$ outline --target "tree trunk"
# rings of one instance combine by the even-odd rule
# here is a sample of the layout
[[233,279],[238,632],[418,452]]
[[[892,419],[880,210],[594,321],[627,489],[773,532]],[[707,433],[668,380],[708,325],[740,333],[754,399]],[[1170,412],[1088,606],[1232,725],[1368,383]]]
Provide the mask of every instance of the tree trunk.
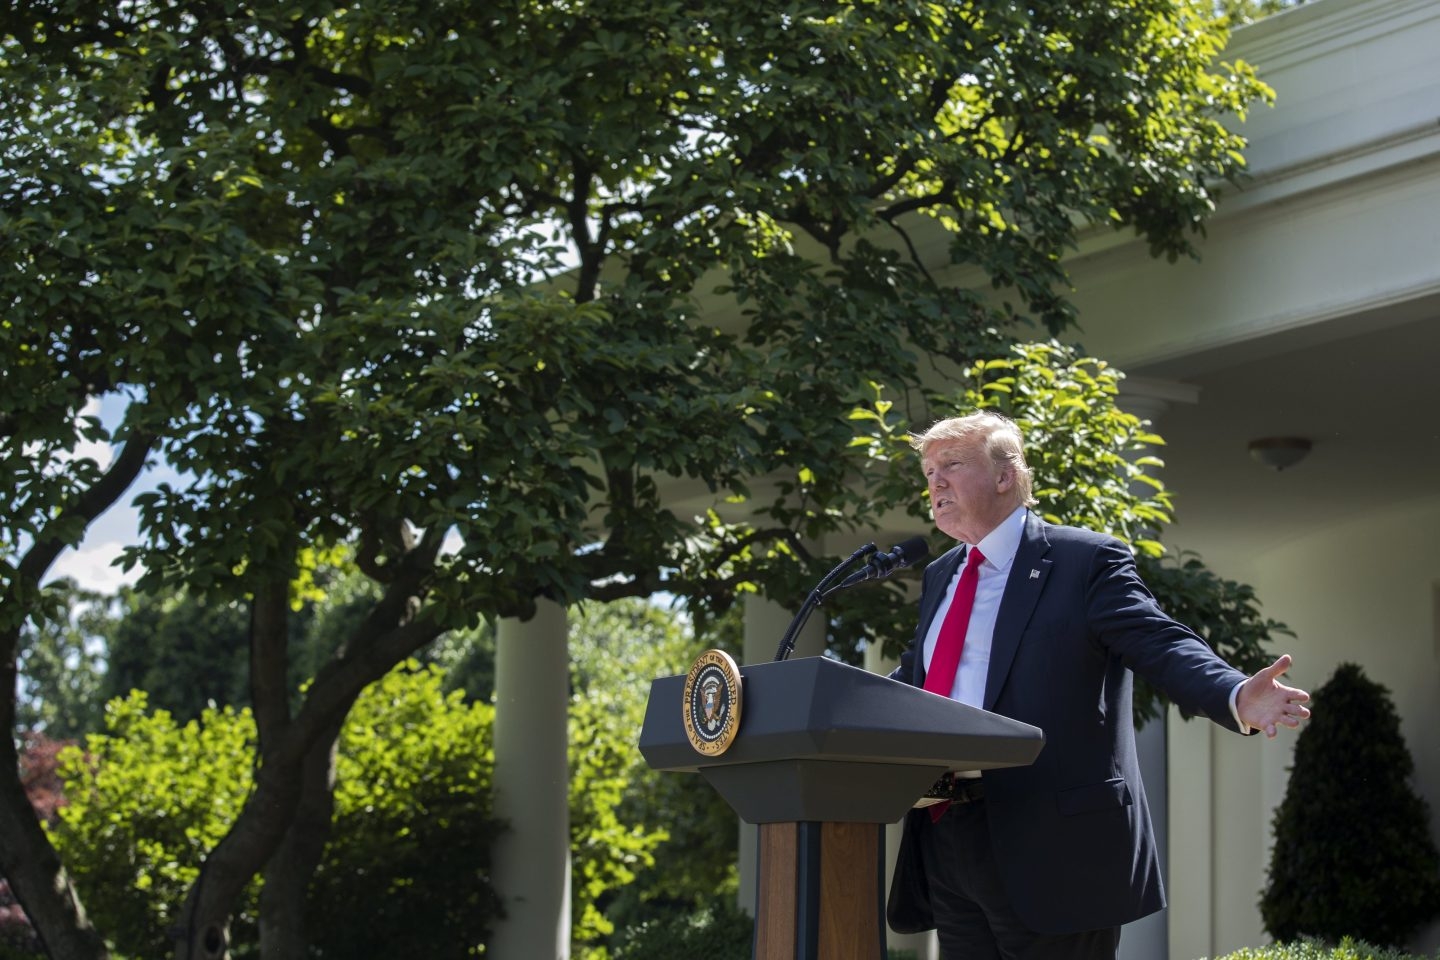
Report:
[[[441,632],[432,624],[403,620],[393,614],[395,608],[408,613],[413,605],[403,602],[415,592],[402,586],[380,606],[387,609],[366,620],[351,639],[356,652],[343,655],[324,666],[306,692],[304,704],[293,718],[276,704],[272,695],[283,691],[269,658],[284,655],[278,631],[283,619],[275,609],[283,594],[272,584],[257,589],[251,641],[267,651],[251,669],[269,681],[252,687],[252,696],[264,695],[253,705],[260,735],[259,760],[254,789],[228,834],[207,857],[179,915],[175,960],[224,960],[229,954],[229,925],[231,916],[250,879],[267,867],[295,828],[309,774],[329,776],[329,753],[354,702],[367,686]],[[277,866],[277,876],[290,873]],[[303,875],[307,884],[313,867]],[[293,908],[303,909],[303,897]]]
[[279,848],[266,866],[259,918],[261,960],[306,960],[309,942],[305,916],[309,884],[320,863],[331,832],[335,779],[335,761],[340,727],[337,723],[329,735],[316,744],[307,755],[304,763],[302,793],[296,815]]
[[[68,541],[49,535],[49,529],[40,532],[0,594],[4,625],[0,632],[0,868],[52,960],[91,960],[109,957],[108,949],[89,921],[58,854],[40,826],[20,778],[15,736],[19,646],[23,621],[37,609],[36,600],[43,577]],[[91,488],[80,491],[60,512],[64,517],[80,519],[74,537],[114,503],[137,477],[154,442],[154,436],[136,430],[105,474]]]
[[206,859],[177,919],[176,960],[219,960],[228,956],[230,919],[247,883],[263,868],[284,835],[299,799],[298,771],[264,766],[262,761],[255,789],[232,828]]
[[298,733],[291,719],[284,677],[288,661],[288,627],[287,580],[281,578],[257,583],[251,604],[250,633],[250,682],[253,714],[256,720],[258,765],[254,790],[228,834],[207,857],[179,915],[176,960],[220,960],[229,954],[229,921],[247,883],[269,862],[291,827],[302,796],[303,756],[291,743]]
[[19,776],[19,763],[14,732],[17,671],[13,658],[0,667],[0,683],[10,694],[0,699],[0,868],[52,960],[105,960],[110,956],[105,943],[90,923],[58,855],[40,825]]

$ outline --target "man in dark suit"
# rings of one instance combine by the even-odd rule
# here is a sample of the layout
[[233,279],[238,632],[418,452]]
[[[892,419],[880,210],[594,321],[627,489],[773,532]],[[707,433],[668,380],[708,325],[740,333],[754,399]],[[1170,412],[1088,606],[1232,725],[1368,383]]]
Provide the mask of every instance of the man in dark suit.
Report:
[[1162,612],[1138,575],[1130,549],[1115,538],[1045,522],[1026,509],[1034,503],[1020,432],[1013,422],[989,411],[939,422],[913,441],[921,456],[936,526],[960,542],[925,570],[917,634],[892,677],[1042,728],[1047,741],[1032,766],[960,773],[936,786],[943,801],[908,815],[890,899],[890,924],[901,933],[937,928],[943,960],[1114,960],[1121,925],[1165,906],[1155,844],[1134,744],[1131,671],[1143,676],[1182,708],[1242,734],[1295,726],[1308,715],[1308,693],[1279,683],[1291,660],[1287,655],[1250,678],[1227,665],[1197,635]]

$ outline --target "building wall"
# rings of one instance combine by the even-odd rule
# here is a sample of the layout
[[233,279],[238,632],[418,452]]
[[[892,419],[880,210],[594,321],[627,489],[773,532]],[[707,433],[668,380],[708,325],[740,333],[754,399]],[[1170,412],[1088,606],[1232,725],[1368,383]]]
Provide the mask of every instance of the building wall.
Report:
[[[1287,624],[1297,635],[1276,645],[1295,655],[1294,681],[1310,690],[1323,684],[1342,662],[1360,663],[1368,677],[1388,688],[1401,718],[1401,729],[1416,765],[1413,786],[1429,803],[1431,837],[1440,841],[1440,701],[1440,497],[1381,506],[1362,519],[1350,520],[1279,545],[1265,554],[1231,559],[1263,599],[1265,614]],[[1288,786],[1295,735],[1285,732],[1271,744],[1230,736],[1197,721],[1180,722],[1170,717],[1170,960],[1220,955],[1268,941],[1256,906],[1266,880],[1271,840],[1271,819]],[[1420,932],[1411,946],[1421,956],[1440,950],[1439,920]]]
[[[1401,730],[1416,766],[1413,784],[1430,805],[1432,838],[1440,838],[1440,659],[1440,633],[1436,623],[1440,567],[1440,497],[1424,501],[1385,505],[1363,520],[1344,523],[1276,548],[1258,561],[1257,589],[1263,592],[1267,610],[1296,629],[1303,679],[1314,687],[1326,681],[1341,662],[1361,664],[1367,676],[1389,689],[1401,719]],[[1278,802],[1286,785],[1280,771],[1267,769],[1262,780],[1267,805]],[[1415,942],[1416,952],[1429,956],[1440,948],[1440,924],[1437,920]]]

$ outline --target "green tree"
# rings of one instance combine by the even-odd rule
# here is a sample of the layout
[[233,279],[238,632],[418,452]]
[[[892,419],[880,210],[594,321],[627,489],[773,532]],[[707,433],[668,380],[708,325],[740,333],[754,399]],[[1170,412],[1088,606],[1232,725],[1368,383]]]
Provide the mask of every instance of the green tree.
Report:
[[[90,913],[103,927],[106,937],[121,955],[148,959],[166,956],[173,948],[167,931],[184,921],[179,912],[186,890],[197,879],[204,856],[228,831],[253,784],[250,760],[255,728],[248,710],[227,707],[205,709],[199,717],[182,723],[163,709],[151,709],[145,692],[137,691],[105,706],[105,732],[87,735],[82,746],[72,746],[59,756],[66,801],[49,831],[72,872]],[[241,941],[253,941],[258,883],[251,881],[237,907],[234,923]]]
[[244,707],[249,705],[246,670],[249,610],[243,602],[197,596],[183,589],[161,593],[145,593],[122,587],[118,599],[122,611],[107,641],[108,662],[99,691],[101,704],[126,696],[133,690],[144,691],[149,706],[164,710],[182,723],[199,717],[207,707],[222,706]]
[[357,702],[339,742],[336,770],[335,812],[331,837],[308,895],[307,919],[314,955],[357,960],[406,956],[457,957],[477,955],[502,907],[491,878],[491,849],[501,829],[492,812],[493,707],[486,703],[466,703],[462,691],[446,692],[443,670],[411,661],[372,687]]
[[1428,806],[1410,782],[1415,764],[1401,733],[1399,718],[1386,688],[1366,677],[1360,665],[1345,663],[1313,695],[1313,716],[1297,738],[1287,791],[1273,818],[1274,840],[1266,885],[1259,904],[1266,930],[1280,942],[1311,936],[1335,944],[1348,937],[1388,946],[1399,946],[1422,925],[1440,915],[1440,854],[1430,830]]
[[[145,592],[126,587],[118,593],[119,615],[97,639],[106,659],[92,709],[98,713],[106,702],[142,689],[152,707],[164,709],[182,721],[197,718],[205,708],[218,705],[250,706],[248,664],[252,609],[250,603],[207,594],[180,586]],[[341,551],[302,568],[299,581],[293,586],[287,628],[288,686],[295,692],[311,679],[357,627],[378,596],[374,582],[360,573]]]
[[19,685],[16,715],[18,732],[43,731],[48,737],[62,739],[76,737],[99,728],[104,699],[101,688],[106,676],[105,639],[112,631],[115,620],[111,599],[66,580],[52,585],[59,602],[55,617],[27,624],[22,630],[18,661]]
[[588,604],[580,613],[578,629],[588,634],[587,642],[575,643],[571,669],[572,693],[569,714],[569,792],[572,869],[572,940],[586,957],[586,946],[614,932],[614,922],[604,914],[605,904],[615,890],[633,882],[637,871],[654,864],[654,849],[669,836],[661,823],[654,823],[656,810],[650,810],[651,825],[624,823],[620,806],[644,768],[633,734],[640,729],[650,680],[654,678],[658,650],[644,648],[644,640],[673,641],[676,631],[659,611],[646,610],[643,601],[631,601],[619,609]]
[[[445,694],[440,670],[410,662],[391,672],[358,700],[337,745],[333,822],[317,839],[326,849],[306,902],[305,918],[316,954],[335,957],[460,956],[476,952],[500,908],[489,877],[489,852],[499,828],[490,808],[493,707],[464,703],[460,692]],[[254,784],[248,762],[254,748],[255,724],[247,709],[207,708],[198,719],[182,723],[138,692],[107,705],[106,731],[61,755],[67,800],[52,830],[91,911],[121,954],[147,960],[167,955],[186,889],[196,880],[206,853],[231,828]],[[236,953],[256,954],[262,894],[258,881],[248,885],[235,920]],[[360,903],[365,922],[356,921]]]
[[[325,770],[345,717],[362,690],[441,633],[492,616],[526,616],[540,596],[567,602],[669,592],[720,608],[739,585],[791,563],[799,539],[867,522],[843,419],[868,378],[903,388],[987,354],[1024,319],[1057,331],[1072,318],[1062,257],[1086,222],[1139,230],[1159,255],[1184,256],[1213,203],[1206,183],[1239,173],[1243,140],[1220,124],[1268,93],[1244,63],[1216,63],[1225,35],[1208,6],[1187,0],[1078,4],[757,2],[437,3],[212,5],[19,0],[0,14],[0,304],[0,469],[7,478],[0,515],[0,726],[14,729],[16,649],[23,622],[55,616],[58,600],[39,587],[55,556],[128,489],[149,457],[164,456],[181,478],[139,498],[143,535],[128,557],[146,568],[140,589],[176,583],[221,602],[248,601],[249,690],[258,732],[255,789],[187,896],[177,957],[223,955],[231,914],[262,867],[273,910],[295,909],[316,856],[308,838],[329,820]],[[0,757],[0,864],[57,956],[96,957],[106,952],[16,784],[11,738]],[[344,545],[382,593],[291,706],[291,591],[319,553]],[[79,412],[100,395],[129,403],[113,432]],[[1011,294],[994,300],[936,272],[960,265]],[[121,445],[108,467],[74,453],[80,440]],[[920,256],[932,230],[949,238],[943,265]],[[276,956],[296,956],[304,945],[275,937]],[[661,488],[701,499],[672,510]],[[300,930],[296,917],[275,916],[275,931]]]
[[625,932],[658,912],[688,915],[714,898],[735,897],[735,820],[726,803],[700,778],[662,774],[649,768],[638,750],[638,732],[643,724],[652,679],[681,672],[701,648],[674,613],[637,599],[580,608],[575,622],[571,669],[570,791],[572,870],[574,876],[572,937],[578,957],[603,958]]
[[1237,25],[1249,23],[1302,4],[1306,0],[1217,0],[1216,9],[1226,17],[1230,23]]
[[[631,934],[643,925],[663,925],[676,918],[695,918],[712,906],[728,916],[725,906],[736,902],[739,879],[736,858],[739,824],[731,808],[702,777],[658,773],[637,761],[637,770],[621,806],[625,822],[647,822],[661,815],[668,838],[654,850],[654,864],[637,870],[636,882],[617,891],[604,908],[616,931],[606,942],[617,946],[628,942]],[[683,673],[703,649],[722,648],[740,660],[743,643],[742,611],[739,605],[709,624],[707,631],[690,636],[687,630],[678,649],[672,647],[644,676],[667,676]]]

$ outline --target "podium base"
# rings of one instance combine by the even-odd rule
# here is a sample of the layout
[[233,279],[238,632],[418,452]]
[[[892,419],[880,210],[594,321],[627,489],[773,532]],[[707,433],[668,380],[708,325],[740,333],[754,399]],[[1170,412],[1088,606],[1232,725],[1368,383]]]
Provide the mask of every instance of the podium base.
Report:
[[885,960],[885,940],[883,910],[883,825],[874,823],[802,821],[760,824],[754,960]]

